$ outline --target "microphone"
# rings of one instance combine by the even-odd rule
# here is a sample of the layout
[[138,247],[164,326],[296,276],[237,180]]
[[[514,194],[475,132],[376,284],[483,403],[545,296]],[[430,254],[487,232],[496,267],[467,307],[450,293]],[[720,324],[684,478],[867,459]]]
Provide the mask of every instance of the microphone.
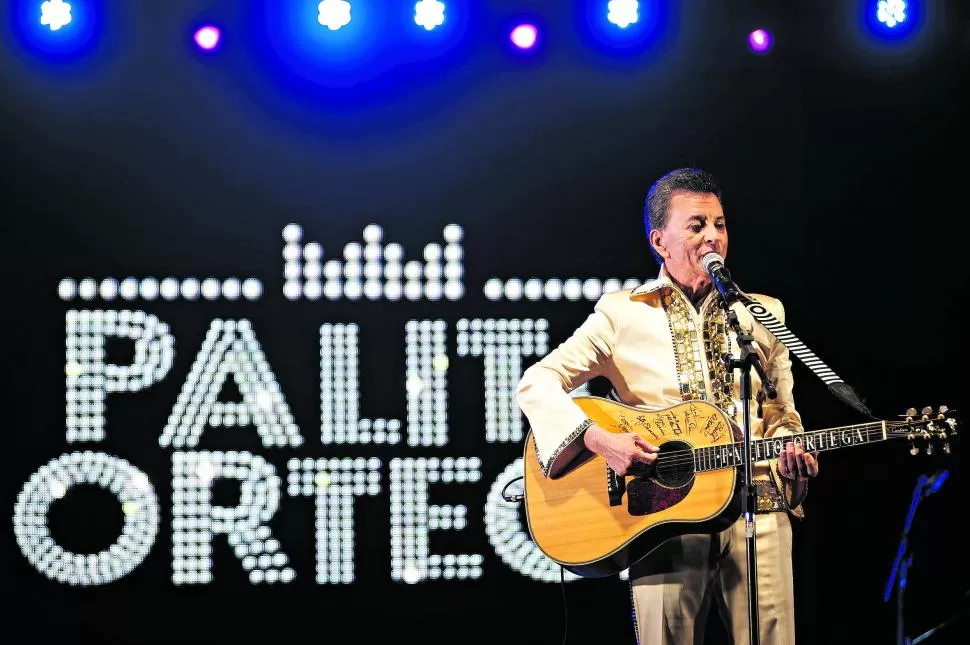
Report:
[[702,265],[709,274],[714,285],[728,306],[739,300],[740,294],[740,290],[734,282],[724,264],[724,258],[714,252],[705,255],[701,261]]

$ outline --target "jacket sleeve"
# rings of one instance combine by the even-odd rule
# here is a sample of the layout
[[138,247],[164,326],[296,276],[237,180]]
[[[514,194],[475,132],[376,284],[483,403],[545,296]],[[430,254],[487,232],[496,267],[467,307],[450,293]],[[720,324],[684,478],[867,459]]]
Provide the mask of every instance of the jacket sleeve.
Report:
[[583,436],[586,429],[593,423],[573,400],[569,393],[591,379],[604,373],[604,368],[611,359],[616,338],[615,319],[608,313],[607,294],[599,299],[592,314],[567,339],[543,358],[526,369],[517,387],[516,402],[528,420],[535,443],[536,456],[546,477],[559,478],[594,455],[585,447]]
[[[789,349],[780,341],[772,335],[766,363],[766,373],[776,386],[777,396],[773,399],[766,399],[762,405],[763,437],[768,438],[804,432],[801,417],[794,405],[792,366]],[[804,518],[804,510],[801,505],[792,507],[793,497],[790,483],[778,474],[778,459],[772,459],[770,468],[772,477],[776,485],[785,497],[792,515],[800,518]],[[766,299],[763,303],[780,323],[785,323],[785,310],[781,302],[775,299]]]

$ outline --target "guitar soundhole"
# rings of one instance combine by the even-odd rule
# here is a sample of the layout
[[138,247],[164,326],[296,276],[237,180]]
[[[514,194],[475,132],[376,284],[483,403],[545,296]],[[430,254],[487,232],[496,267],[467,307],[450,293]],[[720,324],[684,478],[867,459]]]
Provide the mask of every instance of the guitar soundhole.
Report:
[[646,515],[660,511],[678,503],[688,495],[694,483],[693,454],[689,445],[683,442],[669,441],[661,445],[657,461],[649,476],[635,477],[627,483],[628,511],[631,515]]
[[694,473],[693,453],[690,445],[680,441],[669,441],[660,446],[658,457],[655,463],[655,477],[662,485],[670,487],[680,487],[692,480]]

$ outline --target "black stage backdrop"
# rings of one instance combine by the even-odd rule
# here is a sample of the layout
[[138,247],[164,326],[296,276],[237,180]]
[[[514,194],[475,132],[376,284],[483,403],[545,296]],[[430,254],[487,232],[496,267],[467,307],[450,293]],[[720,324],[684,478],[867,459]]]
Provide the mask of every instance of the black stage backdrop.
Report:
[[[786,304],[788,327],[863,397],[876,416],[893,420],[908,407],[965,405],[966,327],[957,309],[966,292],[966,86],[970,32],[961,3],[922,2],[922,31],[894,47],[868,40],[857,20],[862,3],[660,2],[641,46],[611,51],[586,28],[581,2],[452,2],[450,36],[428,44],[405,32],[410,4],[388,2],[386,13],[354,3],[368,49],[337,64],[312,56],[322,37],[301,41],[283,2],[89,2],[102,13],[81,56],[46,56],[19,21],[24,2],[5,2],[0,69],[0,184],[8,281],[5,303],[2,574],[4,629],[27,640],[138,643],[404,639],[417,642],[634,643],[625,578],[567,579],[528,542],[521,506],[502,501],[500,488],[521,472],[523,419],[508,404],[517,374],[586,318],[598,293],[656,273],[643,233],[642,206],[650,181],[673,167],[698,164],[721,178],[732,240],[728,263],[742,289],[775,295]],[[914,637],[945,623],[926,642],[966,642],[968,574],[965,450],[914,456],[903,440],[824,453],[803,521],[795,526],[797,629],[800,643],[895,640],[897,598],[883,599],[918,478],[947,470],[942,487],[920,503],[911,523],[904,631]],[[863,421],[796,360],[796,400],[810,430]],[[504,46],[511,19],[528,14],[543,28],[537,51],[523,56]],[[206,17],[223,26],[222,48],[204,56],[190,46],[192,27]],[[765,57],[747,51],[744,36],[757,25],[774,31],[775,48]]]

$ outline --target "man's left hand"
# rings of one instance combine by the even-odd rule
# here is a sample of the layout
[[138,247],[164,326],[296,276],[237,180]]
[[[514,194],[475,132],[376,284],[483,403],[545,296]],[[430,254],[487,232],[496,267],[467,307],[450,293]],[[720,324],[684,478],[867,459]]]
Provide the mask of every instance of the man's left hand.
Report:
[[780,476],[789,480],[803,481],[815,477],[818,473],[818,452],[807,452],[800,442],[789,441],[779,456],[778,461],[778,471]]

